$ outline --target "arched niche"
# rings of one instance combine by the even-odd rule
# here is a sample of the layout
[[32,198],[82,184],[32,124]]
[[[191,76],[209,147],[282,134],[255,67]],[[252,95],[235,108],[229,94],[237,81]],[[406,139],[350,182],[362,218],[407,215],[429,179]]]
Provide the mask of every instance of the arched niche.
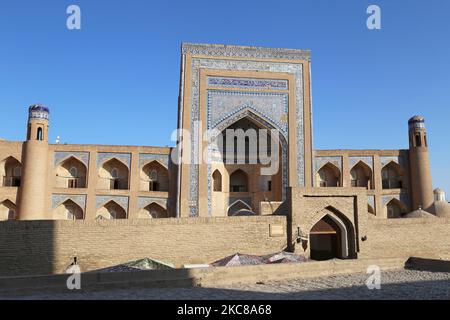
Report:
[[61,188],[86,188],[87,184],[87,168],[83,162],[72,156],[66,159],[59,164],[56,169],[56,187]]
[[127,166],[122,162],[115,158],[113,158],[103,163],[99,170],[99,189],[118,190],[127,190],[129,187],[129,170]]
[[141,191],[158,191],[169,192],[169,172],[167,168],[159,162],[155,160],[143,166],[141,172]]
[[330,162],[328,162],[320,168],[317,173],[317,179],[319,188],[320,187],[339,187],[340,185],[341,177],[341,173],[340,169]]

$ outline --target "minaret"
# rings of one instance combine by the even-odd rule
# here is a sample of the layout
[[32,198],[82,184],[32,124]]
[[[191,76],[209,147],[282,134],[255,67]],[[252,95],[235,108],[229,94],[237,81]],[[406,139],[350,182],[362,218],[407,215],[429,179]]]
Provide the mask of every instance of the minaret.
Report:
[[22,159],[23,167],[22,182],[19,197],[19,220],[41,220],[46,219],[46,195],[47,177],[48,155],[48,138],[49,116],[49,109],[41,105],[31,105],[29,111],[27,137],[26,142],[24,143]]
[[408,121],[409,129],[409,153],[411,177],[412,203],[413,207],[412,210],[416,210],[420,208],[427,210],[431,209],[434,202],[434,198],[432,186],[432,181],[430,171],[430,164],[428,150],[428,145],[424,118],[420,116],[414,116]]

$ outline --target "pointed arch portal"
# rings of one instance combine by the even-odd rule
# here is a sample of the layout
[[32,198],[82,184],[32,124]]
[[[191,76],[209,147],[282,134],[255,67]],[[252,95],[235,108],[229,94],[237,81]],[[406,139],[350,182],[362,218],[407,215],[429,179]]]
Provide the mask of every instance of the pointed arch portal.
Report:
[[354,257],[355,253],[354,244],[354,234],[351,222],[343,215],[337,213],[330,209],[326,209],[323,216],[312,228],[310,232],[310,256],[312,260],[322,261],[336,258],[339,259],[348,259]]

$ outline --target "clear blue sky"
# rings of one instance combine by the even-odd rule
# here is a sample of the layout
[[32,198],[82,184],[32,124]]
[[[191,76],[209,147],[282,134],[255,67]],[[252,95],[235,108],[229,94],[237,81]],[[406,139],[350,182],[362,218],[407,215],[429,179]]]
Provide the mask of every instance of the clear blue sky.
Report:
[[[312,68],[315,148],[363,148],[388,149],[407,148],[407,120],[411,115],[420,114],[426,117],[430,144],[432,170],[435,187],[440,186],[450,193],[449,139],[450,113],[450,0],[371,1],[359,0],[332,1],[318,0],[272,1],[152,1],[144,0],[46,1],[2,0],[0,6],[0,100],[1,122],[0,137],[10,140],[24,140],[27,106],[39,102],[51,107],[51,142],[59,135],[63,142],[74,143],[171,146],[170,135],[177,124],[177,106],[181,41],[312,49]],[[369,4],[378,4],[382,10],[382,31],[369,31],[366,27],[366,9]],[[66,7],[71,4],[80,5],[82,12],[82,31],[69,31],[66,27]]]

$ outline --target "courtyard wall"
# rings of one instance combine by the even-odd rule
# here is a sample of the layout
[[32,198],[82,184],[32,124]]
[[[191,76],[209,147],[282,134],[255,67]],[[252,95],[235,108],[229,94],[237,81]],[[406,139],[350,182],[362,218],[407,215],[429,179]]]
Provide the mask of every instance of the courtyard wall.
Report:
[[57,273],[63,273],[76,256],[82,271],[89,271],[147,257],[180,266],[184,264],[210,263],[234,253],[261,254],[275,253],[286,248],[286,216],[275,216],[263,217],[252,217],[208,218],[156,219],[150,220],[144,219],[101,221],[10,221],[0,222],[0,276],[27,275],[41,275]]
[[[80,221],[12,221],[0,222],[0,276],[39,275],[63,273],[76,256],[82,271],[89,271],[147,257],[156,259],[180,266],[184,264],[209,263],[237,252],[260,255],[277,252],[286,248],[286,216],[259,216],[253,217],[160,219],[148,220]],[[369,218],[367,222],[364,256],[359,254],[359,258],[391,258],[417,256],[432,258],[450,258],[450,219],[445,218],[425,219],[385,219]]]

